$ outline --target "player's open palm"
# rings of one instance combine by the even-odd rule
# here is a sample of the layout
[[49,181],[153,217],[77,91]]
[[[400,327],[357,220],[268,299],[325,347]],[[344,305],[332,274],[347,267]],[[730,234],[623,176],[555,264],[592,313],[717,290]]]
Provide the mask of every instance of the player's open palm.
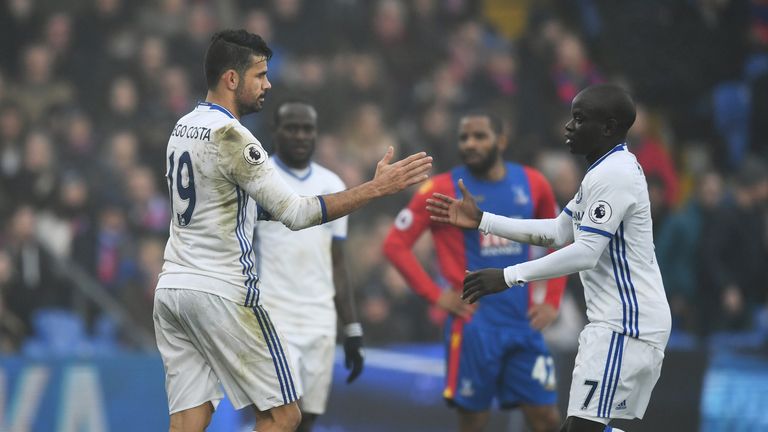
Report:
[[401,191],[410,186],[426,180],[431,169],[433,158],[424,152],[416,153],[394,163],[390,163],[394,154],[394,149],[390,146],[384,156],[377,164],[376,170],[373,181],[376,185],[378,190],[381,195],[389,195]]
[[500,292],[509,288],[506,283],[502,269],[484,269],[468,273],[464,279],[464,285],[462,297],[465,302],[472,304],[484,296]]
[[482,212],[477,205],[475,198],[466,188],[464,184],[463,179],[459,179],[458,186],[462,194],[461,200],[439,193],[434,193],[431,199],[427,199],[427,209],[431,214],[430,218],[435,221],[439,222],[452,224],[461,228],[472,229],[477,229],[480,223],[482,216]]

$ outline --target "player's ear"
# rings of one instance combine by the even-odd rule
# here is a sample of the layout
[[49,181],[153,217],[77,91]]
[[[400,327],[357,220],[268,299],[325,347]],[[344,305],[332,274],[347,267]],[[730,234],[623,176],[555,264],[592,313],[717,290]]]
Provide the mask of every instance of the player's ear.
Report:
[[603,135],[606,136],[611,136],[617,133],[618,131],[618,121],[614,118],[608,118],[605,123],[603,127]]
[[506,150],[508,143],[508,137],[506,133],[502,133],[498,135],[497,140],[497,144],[501,153],[502,153]]
[[236,90],[239,84],[239,74],[233,69],[227,69],[222,76],[222,79],[229,90],[234,91]]

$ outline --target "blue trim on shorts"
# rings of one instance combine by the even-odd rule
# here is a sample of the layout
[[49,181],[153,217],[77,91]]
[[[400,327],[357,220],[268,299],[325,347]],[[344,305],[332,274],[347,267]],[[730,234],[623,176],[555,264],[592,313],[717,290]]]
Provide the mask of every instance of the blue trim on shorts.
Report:
[[252,308],[261,329],[263,337],[267,344],[270,354],[272,358],[278,380],[280,385],[283,401],[286,405],[288,403],[286,395],[285,387],[283,381],[283,376],[281,375],[272,345],[270,342],[270,338],[267,333],[265,326],[259,311],[260,308],[257,306]]
[[612,337],[609,348],[605,366],[604,373],[601,385],[599,401],[597,413],[597,417],[603,417],[602,414],[604,410],[604,402],[607,402],[607,398],[604,400],[606,385],[607,380],[608,382],[608,371],[611,363],[612,353],[613,352],[616,335],[616,333],[612,331]]
[[623,358],[623,354],[625,335],[621,334],[618,340],[618,360],[616,376],[610,398],[610,401],[608,405],[608,417],[610,417],[614,399],[617,390]]

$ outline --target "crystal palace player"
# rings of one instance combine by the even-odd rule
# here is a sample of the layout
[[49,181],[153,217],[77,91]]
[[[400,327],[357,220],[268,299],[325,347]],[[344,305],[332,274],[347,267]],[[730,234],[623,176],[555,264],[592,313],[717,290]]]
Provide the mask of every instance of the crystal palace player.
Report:
[[[476,309],[462,302],[459,295],[465,271],[497,266],[501,267],[525,261],[530,258],[531,251],[528,245],[489,235],[431,222],[426,209],[426,200],[436,192],[453,196],[457,194],[457,180],[462,179],[482,195],[482,206],[486,210],[516,218],[552,218],[555,214],[554,196],[549,185],[542,175],[534,169],[503,161],[501,154],[507,145],[500,119],[488,113],[478,112],[463,116],[460,121],[458,146],[464,164],[425,183],[415,195],[407,208],[401,211],[384,244],[385,253],[417,293],[451,313],[446,326],[448,365],[444,397],[458,409],[460,432],[481,431],[489,420],[489,409],[495,397],[503,408],[520,406],[532,431],[553,431],[559,426],[559,415],[556,406],[555,378],[553,362],[539,329],[550,323],[556,316],[564,284],[563,279],[549,281],[545,292],[534,295],[534,289],[511,290],[498,297],[481,302]],[[411,247],[427,228],[431,230],[440,264],[440,270],[450,288],[442,291],[428,275],[411,251]]]
[[652,390],[660,375],[664,351],[671,329],[670,312],[654,251],[650,203],[645,176],[635,157],[626,149],[626,135],[635,118],[634,104],[629,94],[619,87],[607,84],[589,87],[578,94],[572,102],[571,119],[565,126],[566,143],[574,154],[585,155],[590,165],[577,193],[557,218],[546,220],[518,220],[480,211],[471,195],[465,189],[462,201],[445,195],[436,195],[429,201],[434,220],[496,234],[515,241],[563,248],[540,259],[500,269],[485,269],[471,273],[465,278],[463,297],[470,303],[495,292],[509,293],[508,287],[523,286],[528,282],[579,272],[583,283],[589,322],[580,335],[568,407],[568,416],[561,432],[594,432],[616,430],[607,425],[613,419],[642,418],[649,402]]

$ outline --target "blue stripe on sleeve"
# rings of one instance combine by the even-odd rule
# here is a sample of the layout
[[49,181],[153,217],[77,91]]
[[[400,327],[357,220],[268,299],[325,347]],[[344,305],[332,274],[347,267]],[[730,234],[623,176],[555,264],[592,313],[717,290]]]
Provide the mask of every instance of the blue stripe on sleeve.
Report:
[[572,211],[566,207],[564,209],[563,207],[563,212],[565,212],[568,216],[573,217]]
[[579,230],[593,233],[605,236],[606,237],[611,238],[614,236],[606,231],[605,231],[595,228],[587,226],[581,226],[580,225]]
[[328,221],[326,204],[322,196],[318,195],[317,197],[320,203],[322,215],[322,222],[320,223],[325,223]]

